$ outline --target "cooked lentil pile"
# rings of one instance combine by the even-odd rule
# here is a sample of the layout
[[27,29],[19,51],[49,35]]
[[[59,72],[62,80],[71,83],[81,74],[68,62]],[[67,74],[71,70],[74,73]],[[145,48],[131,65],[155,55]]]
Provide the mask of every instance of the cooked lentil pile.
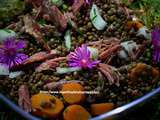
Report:
[[[44,117],[60,120],[60,119],[69,120],[86,120],[104,113],[130,102],[142,96],[158,87],[160,83],[159,79],[160,77],[159,69],[160,57],[160,28],[156,22],[152,26],[147,26],[145,22],[137,15],[142,14],[143,16],[146,11],[130,9],[129,5],[134,4],[138,1],[128,0],[127,4],[120,0],[33,0],[26,0],[22,1],[18,0],[5,0],[2,5],[4,8],[3,10],[0,4],[0,13],[2,12],[0,24],[0,91],[20,106],[25,111],[29,112],[35,116]],[[79,92],[77,93],[66,93],[64,92]]]

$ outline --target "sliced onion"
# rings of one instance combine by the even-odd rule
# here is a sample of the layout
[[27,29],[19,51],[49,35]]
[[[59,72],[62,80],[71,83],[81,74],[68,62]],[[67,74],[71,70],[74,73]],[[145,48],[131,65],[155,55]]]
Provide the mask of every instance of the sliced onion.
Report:
[[16,37],[16,33],[12,30],[8,29],[0,29],[0,43],[4,41],[6,38],[15,37]]
[[62,68],[58,67],[57,66],[56,71],[58,74],[64,74],[73,72],[81,70],[81,68],[77,67],[76,67]]
[[133,53],[134,48],[135,49],[138,49],[138,44],[137,46],[136,42],[132,41],[125,41],[127,42],[122,42],[121,45],[124,49],[122,49],[119,53],[119,57],[123,59],[128,59],[128,52],[129,54]]
[[0,75],[9,75],[9,69],[7,65],[3,64],[0,63]]
[[71,48],[71,34],[70,30],[67,30],[64,37],[65,41],[65,45],[69,51]]
[[92,7],[92,8],[90,12],[90,18],[92,23],[97,30],[103,30],[107,25],[106,21],[102,18],[98,9],[97,5],[93,4]]
[[93,60],[97,60],[98,58],[99,53],[98,49],[91,47],[87,47],[91,53],[91,56]]
[[145,26],[141,28],[140,28],[137,33],[137,36],[142,36],[148,40],[152,39],[151,38],[151,34],[147,27]]
[[16,71],[14,72],[10,72],[9,77],[10,78],[15,78],[25,73],[22,71]]

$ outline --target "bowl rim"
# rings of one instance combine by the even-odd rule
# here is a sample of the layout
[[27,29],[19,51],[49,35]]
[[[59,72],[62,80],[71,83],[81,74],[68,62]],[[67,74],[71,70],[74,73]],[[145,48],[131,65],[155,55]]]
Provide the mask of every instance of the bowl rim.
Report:
[[160,87],[159,87],[155,89],[141,97],[131,102],[119,107],[108,112],[100,115],[96,117],[89,119],[92,120],[103,120],[108,118],[113,117],[113,118],[119,115],[120,114],[121,114],[126,111],[139,105],[143,103],[145,103],[150,100],[157,95],[158,95],[159,92],[160,94]]

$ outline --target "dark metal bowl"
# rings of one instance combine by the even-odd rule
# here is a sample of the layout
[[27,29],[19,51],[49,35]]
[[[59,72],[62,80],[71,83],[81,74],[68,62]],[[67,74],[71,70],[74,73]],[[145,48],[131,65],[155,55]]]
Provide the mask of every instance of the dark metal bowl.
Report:
[[[90,119],[91,120],[102,120],[112,117],[112,118],[121,116],[123,113],[127,111],[127,112],[131,110],[139,105],[143,103],[145,103],[150,100],[159,93],[160,93],[160,87],[158,87],[158,88],[143,96],[138,99],[137,99],[132,102],[117,108],[111,111],[98,116]],[[24,111],[10,100],[4,96],[5,95],[0,94],[0,101],[1,101],[8,106],[13,110],[24,118],[30,120],[41,120],[41,119],[30,114]]]

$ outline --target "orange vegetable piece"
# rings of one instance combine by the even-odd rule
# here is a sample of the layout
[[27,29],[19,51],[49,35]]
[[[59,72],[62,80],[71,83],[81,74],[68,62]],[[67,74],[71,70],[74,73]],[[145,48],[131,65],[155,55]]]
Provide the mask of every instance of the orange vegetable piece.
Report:
[[136,21],[135,24],[135,29],[137,29],[137,30],[145,26],[141,23],[142,22]]
[[[78,83],[73,83],[75,82],[71,83],[68,83],[63,85],[62,88],[62,94],[66,102],[70,104],[78,104],[83,102],[84,100],[85,102],[85,98],[86,98],[84,93],[80,94],[82,93],[77,93],[76,95],[76,91],[79,92],[83,92],[84,91],[84,87]],[[75,92],[73,93],[64,93],[66,92]]]
[[110,111],[115,108],[113,107],[116,106],[112,103],[101,103],[97,104],[92,104],[91,107],[91,114],[94,115],[99,115]]
[[138,30],[143,27],[145,26],[139,21],[129,21],[127,22],[127,26],[129,29],[133,28],[137,30]]
[[32,107],[34,109],[33,113],[37,115],[42,117],[44,116],[54,118],[58,117],[62,110],[63,110],[64,106],[62,101],[56,97],[49,94],[39,93],[40,94],[33,95],[31,99]]
[[153,68],[152,69],[152,75],[154,79],[155,77],[155,79],[159,77],[159,71],[157,69]]
[[158,70],[156,69],[155,68],[143,63],[138,63],[135,67],[131,69],[131,71],[129,75],[130,79],[133,81],[137,80],[142,74],[143,73],[145,72],[147,76],[148,72],[153,74],[152,75],[153,80],[158,78],[159,76],[160,75]]
[[64,120],[90,120],[88,119],[92,116],[90,114],[86,109],[79,105],[71,105],[69,106],[64,110],[63,115]]

